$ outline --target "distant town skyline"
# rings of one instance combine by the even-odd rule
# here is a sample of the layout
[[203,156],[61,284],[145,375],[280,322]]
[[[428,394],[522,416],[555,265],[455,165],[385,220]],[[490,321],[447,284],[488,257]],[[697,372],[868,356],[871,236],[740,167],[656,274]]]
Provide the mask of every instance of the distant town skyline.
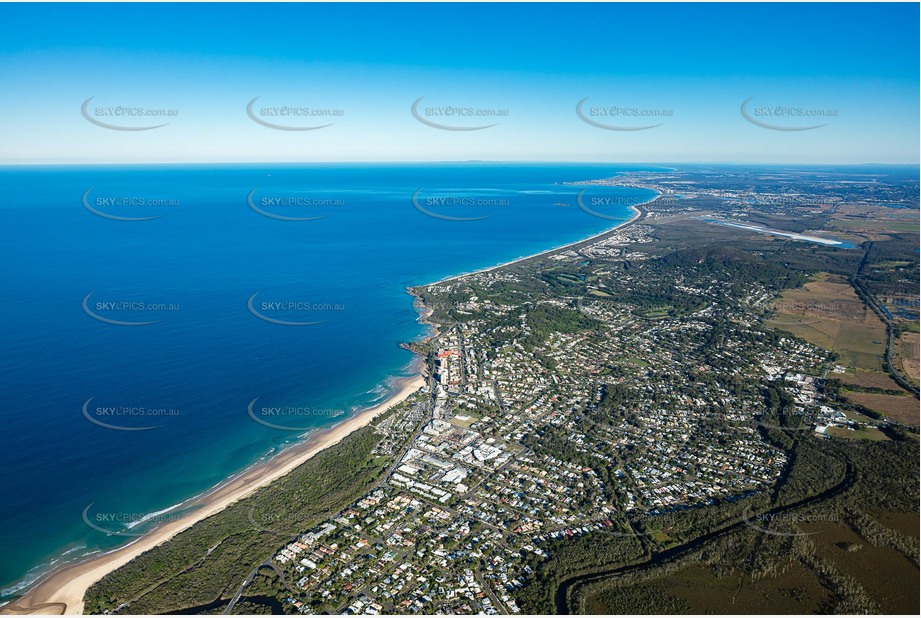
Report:
[[648,4],[230,5],[166,4],[40,6],[0,4],[0,79],[6,86],[0,109],[5,139],[0,147],[0,164],[87,163],[554,161],[797,163],[917,163],[919,159],[918,4],[755,4],[733,5]]

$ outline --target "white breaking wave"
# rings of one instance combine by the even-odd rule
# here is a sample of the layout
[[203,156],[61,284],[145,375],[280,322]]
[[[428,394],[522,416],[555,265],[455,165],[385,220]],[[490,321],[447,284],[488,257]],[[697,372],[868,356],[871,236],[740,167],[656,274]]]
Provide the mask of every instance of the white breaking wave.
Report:
[[165,509],[148,514],[137,520],[129,523],[125,524],[125,528],[130,529],[136,526],[144,523],[158,516],[169,512],[181,506],[184,503],[179,503],[169,507]]

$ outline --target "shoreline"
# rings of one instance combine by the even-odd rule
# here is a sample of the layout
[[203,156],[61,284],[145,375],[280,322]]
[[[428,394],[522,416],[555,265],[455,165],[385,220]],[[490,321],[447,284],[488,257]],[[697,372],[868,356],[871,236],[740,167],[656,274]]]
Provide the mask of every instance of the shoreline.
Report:
[[[150,531],[127,545],[51,571],[26,588],[23,594],[0,607],[0,615],[83,614],[85,592],[99,580],[144,553],[168,541],[178,534],[289,473],[323,450],[337,443],[355,431],[366,426],[391,407],[402,402],[427,384],[428,379],[421,363],[417,372],[410,376],[397,378],[393,383],[400,386],[387,399],[339,423],[311,434],[303,442],[294,444],[267,460],[256,463],[211,489],[181,505],[196,510]],[[546,250],[492,266],[444,278],[432,283],[408,287],[407,292],[414,297],[413,307],[419,312],[418,322],[429,327],[430,331],[420,341],[428,341],[440,335],[440,325],[429,320],[434,311],[424,305],[415,290],[491,271],[593,243],[645,217],[648,207],[663,195],[659,192],[651,200],[630,207],[634,214],[629,219],[591,236]]]
[[633,217],[601,232],[588,237],[533,254],[521,257],[495,265],[456,275],[449,276],[430,283],[413,287],[424,287],[441,284],[470,276],[484,273],[515,264],[546,256],[597,241],[610,234],[645,217],[647,211],[645,207],[651,204],[663,195],[657,192],[656,196],[649,200],[640,204],[630,206],[634,213]]
[[164,524],[125,546],[51,572],[31,586],[23,595],[0,608],[0,614],[17,615],[44,614],[82,614],[84,597],[88,588],[105,576],[145,552],[168,541],[176,535],[291,472],[323,450],[337,443],[355,431],[368,425],[378,416],[418,391],[427,381],[422,373],[414,376],[396,379],[399,389],[384,401],[328,428],[317,431],[303,442],[287,448],[271,459],[256,464],[231,478],[225,483],[193,500],[186,508],[197,507],[194,511],[175,521]]

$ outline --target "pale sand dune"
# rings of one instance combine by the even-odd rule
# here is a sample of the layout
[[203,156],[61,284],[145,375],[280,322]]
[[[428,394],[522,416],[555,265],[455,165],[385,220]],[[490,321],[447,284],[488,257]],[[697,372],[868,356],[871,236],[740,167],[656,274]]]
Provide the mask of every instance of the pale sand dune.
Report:
[[107,574],[124,565],[141,554],[167,541],[177,534],[290,472],[324,449],[337,443],[356,430],[367,425],[377,416],[396,404],[403,401],[426,383],[424,377],[417,376],[405,381],[397,393],[384,402],[353,417],[330,429],[318,432],[303,443],[287,449],[271,460],[252,467],[226,484],[198,499],[191,506],[197,506],[197,510],[177,520],[165,524],[127,546],[57,571],[36,585],[22,597],[0,609],[0,614],[20,615],[39,614],[82,614],[83,598],[88,588]]

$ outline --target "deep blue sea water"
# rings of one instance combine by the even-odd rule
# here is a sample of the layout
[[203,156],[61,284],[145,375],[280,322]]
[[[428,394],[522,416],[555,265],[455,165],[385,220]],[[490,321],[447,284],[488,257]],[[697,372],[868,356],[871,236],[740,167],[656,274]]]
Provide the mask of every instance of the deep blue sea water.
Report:
[[[393,379],[409,371],[412,355],[397,344],[425,335],[405,287],[489,266],[588,237],[630,217],[630,206],[652,198],[653,192],[641,189],[570,186],[563,182],[609,177],[628,168],[608,165],[504,165],[473,163],[435,165],[57,166],[0,168],[0,255],[4,301],[0,307],[0,387],[2,394],[0,445],[0,580],[5,598],[53,564],[112,549],[157,520],[133,526],[138,518],[175,506],[291,443],[311,427],[328,425],[385,397]],[[609,218],[590,215],[576,205],[576,194],[584,188],[586,205]],[[298,430],[275,430],[251,420],[249,409],[265,420]],[[266,407],[297,406],[295,414],[266,415]],[[87,526],[85,520],[122,535],[110,535]],[[269,321],[316,323],[290,326]]]

